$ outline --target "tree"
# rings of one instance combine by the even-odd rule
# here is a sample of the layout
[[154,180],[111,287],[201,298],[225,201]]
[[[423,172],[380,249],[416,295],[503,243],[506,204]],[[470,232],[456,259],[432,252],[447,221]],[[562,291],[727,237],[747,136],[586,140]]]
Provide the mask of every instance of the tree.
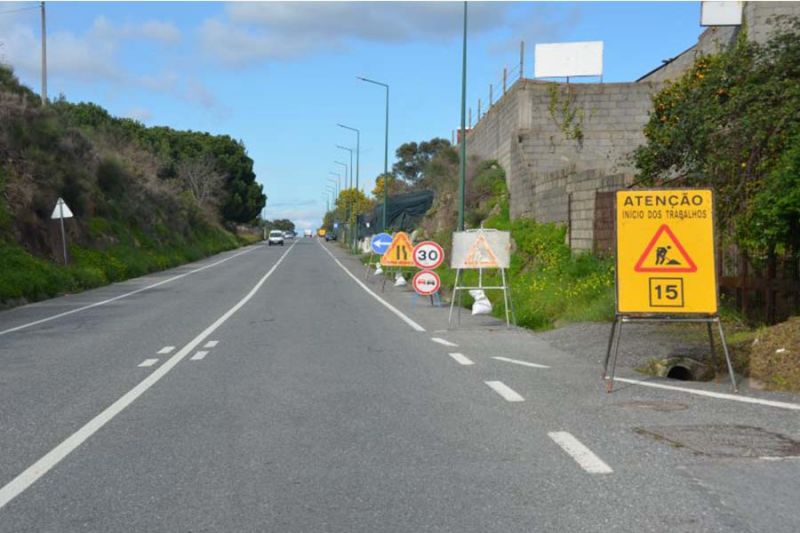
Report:
[[342,220],[346,219],[349,213],[349,223],[355,223],[356,216],[366,213],[374,207],[374,202],[367,197],[363,192],[354,188],[341,190],[339,195],[336,201],[337,217]]
[[434,138],[429,141],[424,141],[418,144],[415,142],[403,143],[396,151],[396,156],[398,160],[392,167],[394,175],[399,176],[412,186],[416,185],[423,176],[426,165],[441,151],[451,146],[450,142],[442,138]]
[[[734,237],[744,252],[772,255],[776,246],[787,245],[786,216],[772,216],[773,208],[794,197],[785,189],[793,181],[778,169],[800,134],[800,20],[788,19],[780,23],[770,40],[763,45],[748,41],[744,29],[734,46],[718,55],[700,57],[683,77],[665,88],[653,98],[654,108],[644,132],[648,143],[635,151],[634,159],[640,174],[639,183],[660,185],[709,186],[715,190],[719,226]],[[791,215],[793,207],[780,207],[782,213]]]
[[374,198],[380,203],[383,197],[384,181],[388,181],[389,185],[388,194],[390,195],[399,194],[407,191],[408,188],[404,181],[397,179],[393,174],[382,174],[376,178],[375,185],[372,191]]
[[188,190],[196,202],[201,205],[211,204],[216,205],[224,177],[216,168],[216,162],[210,155],[206,154],[198,157],[184,160],[179,163],[177,172],[179,180],[183,181]]
[[295,231],[295,224],[291,221],[287,219],[275,219],[270,222],[271,228],[283,231]]

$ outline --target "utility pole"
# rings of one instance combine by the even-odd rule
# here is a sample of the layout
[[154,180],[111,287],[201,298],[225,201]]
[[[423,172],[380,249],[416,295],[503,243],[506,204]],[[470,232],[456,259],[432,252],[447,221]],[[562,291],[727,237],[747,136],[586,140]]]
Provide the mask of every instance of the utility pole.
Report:
[[47,93],[47,75],[46,30],[46,18],[45,3],[43,0],[40,4],[41,10],[41,90],[42,106],[46,105],[48,100]]
[[463,31],[462,60],[462,87],[461,110],[461,134],[460,159],[459,163],[460,169],[460,187],[458,219],[458,231],[464,231],[464,225],[465,189],[466,165],[466,130],[465,126],[466,114],[466,80],[467,58],[467,2],[464,0]]

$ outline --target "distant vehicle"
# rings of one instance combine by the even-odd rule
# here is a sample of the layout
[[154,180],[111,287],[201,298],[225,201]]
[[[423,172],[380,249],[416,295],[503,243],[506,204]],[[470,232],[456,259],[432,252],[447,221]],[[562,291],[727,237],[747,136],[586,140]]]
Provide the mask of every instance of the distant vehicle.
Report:
[[325,237],[326,233],[326,229],[324,228],[319,228],[317,232],[317,235],[320,237]]
[[330,232],[326,232],[325,237],[326,242],[329,241],[335,241],[337,240],[337,236],[335,232],[329,231]]
[[269,232],[268,243],[269,246],[281,244],[279,245],[284,246],[284,232],[280,230],[273,230]]
[[292,231],[284,231],[283,233],[284,239],[285,239],[289,240],[294,238],[295,237],[295,233]]
[[304,236],[307,237],[313,237],[313,233],[311,229],[305,229],[304,232]]

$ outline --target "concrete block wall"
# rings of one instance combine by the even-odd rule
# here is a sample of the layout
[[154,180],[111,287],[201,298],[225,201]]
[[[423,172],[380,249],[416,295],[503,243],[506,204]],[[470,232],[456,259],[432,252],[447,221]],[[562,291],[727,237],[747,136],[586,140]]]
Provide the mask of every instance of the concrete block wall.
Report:
[[[594,211],[594,191],[604,187],[606,177],[631,172],[630,151],[644,141],[642,130],[647,121],[652,95],[661,85],[656,83],[624,84],[566,84],[521,80],[485,115],[468,136],[468,153],[484,159],[496,159],[506,169],[512,218],[531,217],[540,221],[572,224],[575,249],[591,249]],[[582,133],[582,139],[571,138],[566,129],[576,125]],[[566,124],[562,107],[567,102],[568,113],[575,112],[575,117],[571,124]],[[571,211],[574,221],[569,221]]]
[[[632,183],[634,169],[630,158],[636,147],[644,143],[643,127],[648,120],[652,96],[669,80],[677,78],[691,66],[698,54],[714,53],[734,42],[739,30],[732,27],[711,27],[702,33],[697,44],[664,65],[642,77],[638,82],[601,84],[593,83],[567,84],[520,79],[480,119],[466,139],[469,156],[497,160],[506,171],[512,218],[531,217],[543,222],[570,223],[572,248],[583,250],[592,248],[595,192],[613,190]],[[774,28],[769,19],[779,15],[800,16],[800,2],[746,2],[743,14],[750,38],[762,43]],[[571,138],[565,132],[564,116],[560,109],[563,101],[568,101],[570,110],[578,111],[575,120],[582,133],[582,140]]]

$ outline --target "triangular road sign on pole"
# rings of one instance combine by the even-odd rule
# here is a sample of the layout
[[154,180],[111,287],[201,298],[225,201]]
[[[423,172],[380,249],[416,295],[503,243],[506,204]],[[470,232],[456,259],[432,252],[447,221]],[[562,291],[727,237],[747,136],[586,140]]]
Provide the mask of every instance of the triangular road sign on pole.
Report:
[[58,198],[50,219],[71,218],[74,216],[72,212],[65,202],[62,198]]

